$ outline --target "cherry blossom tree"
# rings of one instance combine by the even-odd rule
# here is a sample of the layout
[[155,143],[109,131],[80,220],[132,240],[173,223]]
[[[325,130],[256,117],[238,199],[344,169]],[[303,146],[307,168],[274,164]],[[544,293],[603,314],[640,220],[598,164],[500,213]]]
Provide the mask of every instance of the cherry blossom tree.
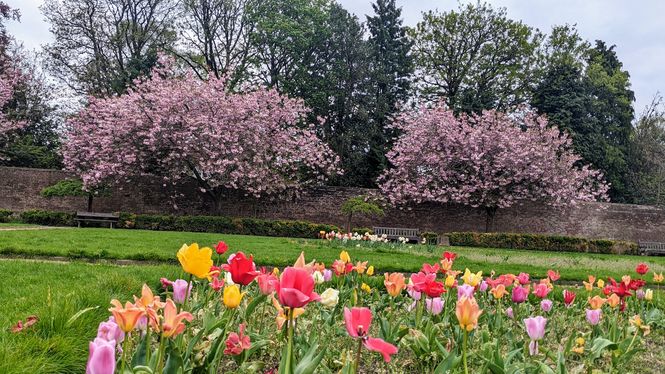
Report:
[[3,108],[0,112],[0,137],[1,137],[11,131],[19,128],[23,126],[24,122],[20,121],[16,121],[9,118],[6,107],[12,100],[16,86],[21,76],[20,72],[10,68],[9,70],[0,75],[0,108]]
[[224,79],[211,78],[204,82],[190,74],[178,75],[172,67],[170,60],[163,58],[159,67],[154,70],[148,78],[135,82],[135,87],[123,95],[106,98],[90,98],[89,104],[70,122],[70,130],[63,148],[65,168],[81,176],[85,189],[118,183],[134,183],[136,178],[150,175],[162,178],[165,186],[176,184],[190,178],[195,179],[201,190],[213,200],[216,210],[223,196],[232,189],[256,197],[280,194],[289,191],[296,191],[308,185],[324,183],[328,176],[339,173],[337,156],[314,134],[314,125],[303,123],[308,110],[301,101],[283,96],[274,90],[260,89],[243,94],[227,92]]
[[507,114],[494,111],[485,111],[481,114],[456,116],[442,104],[416,112],[404,113],[397,117],[394,124],[402,133],[388,157],[393,166],[379,180],[381,190],[393,204],[432,202],[461,204],[485,209],[487,216],[486,231],[491,230],[492,222],[497,209],[510,207],[523,200],[539,201],[556,206],[572,204],[578,201],[607,200],[608,185],[603,181],[602,174],[586,165],[580,165],[580,157],[573,153],[571,138],[554,126],[549,126],[545,117],[539,117],[529,112]]

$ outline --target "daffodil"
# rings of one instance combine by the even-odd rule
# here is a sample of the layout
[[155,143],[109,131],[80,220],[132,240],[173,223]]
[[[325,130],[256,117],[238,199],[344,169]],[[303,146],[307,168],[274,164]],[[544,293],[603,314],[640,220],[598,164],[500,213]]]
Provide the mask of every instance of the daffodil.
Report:
[[177,253],[177,257],[184,271],[199,278],[204,278],[211,279],[210,270],[213,265],[212,254],[212,248],[206,247],[199,249],[198,243],[194,243],[188,246],[184,244]]

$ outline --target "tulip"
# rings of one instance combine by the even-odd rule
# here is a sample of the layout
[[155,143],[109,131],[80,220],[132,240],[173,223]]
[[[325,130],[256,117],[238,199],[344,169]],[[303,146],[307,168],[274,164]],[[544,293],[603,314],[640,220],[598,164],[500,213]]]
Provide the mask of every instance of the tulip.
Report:
[[488,283],[484,280],[480,283],[479,289],[481,292],[485,292],[488,288],[489,287]]
[[426,301],[426,307],[427,311],[431,313],[433,315],[437,315],[441,313],[443,309],[444,303],[444,301],[439,297],[435,297],[437,298],[428,298],[424,301]]
[[451,288],[455,286],[456,282],[456,278],[454,276],[450,275],[448,275],[445,280],[445,283],[444,283],[447,288]]
[[118,300],[114,299],[110,303],[114,306],[108,310],[112,313],[115,323],[119,326],[121,330],[127,333],[133,330],[137,323],[140,318],[145,315],[145,310],[137,307],[129,302],[126,302],[124,308]]
[[458,299],[461,299],[462,297],[473,298],[475,289],[474,288],[474,287],[467,284],[463,284],[465,285],[460,286],[457,288],[458,292],[457,295]]
[[482,310],[480,310],[475,298],[471,297],[462,296],[457,302],[456,307],[456,316],[461,327],[466,331],[472,331],[477,325],[478,319],[482,312]]
[[329,282],[332,278],[332,270],[328,269],[326,269],[323,271],[324,281]]
[[143,283],[142,290],[142,294],[141,298],[134,297],[135,302],[134,303],[135,306],[142,309],[153,308],[159,309],[163,307],[165,303],[160,302],[160,297],[154,295],[150,287]]
[[368,261],[363,261],[365,262],[358,261],[354,267],[354,268],[358,274],[363,274],[367,268]]
[[415,291],[415,290],[410,284],[408,288],[407,286],[407,293],[410,297],[416,301],[420,300],[422,295],[421,292]]
[[518,282],[522,285],[528,284],[530,280],[530,277],[528,273],[523,273],[522,271],[517,277]]
[[537,285],[536,285],[533,293],[538,297],[542,299],[546,297],[550,291],[550,288],[545,284],[541,283]]
[[89,343],[89,355],[86,367],[86,374],[114,374],[116,366],[115,349],[116,344],[115,340],[108,341],[101,338],[96,338]]
[[279,281],[276,276],[271,273],[264,273],[266,274],[261,274],[256,278],[261,294],[265,295],[269,295],[277,289]]
[[599,322],[601,317],[602,311],[601,309],[587,309],[586,312],[586,318],[588,322],[592,325],[597,325]]
[[496,299],[500,299],[508,293],[508,292],[503,284],[499,284],[491,289],[490,292],[493,296]]
[[611,308],[614,308],[619,305],[620,301],[620,298],[615,294],[613,294],[609,297],[608,297],[606,301]]
[[654,282],[658,283],[662,283],[665,279],[665,274],[664,276],[662,272],[660,273],[656,273],[654,272],[653,278]]
[[169,287],[173,285],[172,284],[173,282],[164,277],[163,277],[159,279],[163,289],[168,290]]
[[405,287],[405,276],[401,273],[384,273],[384,284],[389,295],[395,297],[399,295]]
[[508,307],[505,312],[506,314],[509,318],[514,319],[514,314],[513,309],[512,307]]
[[353,270],[354,266],[350,262],[348,263],[343,262],[345,261],[339,260],[335,260],[332,265],[332,268],[336,275],[338,276],[349,273]]
[[644,299],[645,295],[645,293],[643,289],[638,289],[636,292],[636,298],[640,300]]
[[235,283],[233,281],[231,273],[227,272],[224,275],[224,281],[226,285],[234,285]]
[[114,341],[119,344],[124,340],[125,334],[115,321],[113,317],[110,317],[108,321],[104,321],[100,323],[98,327],[97,338],[103,339],[107,341]]
[[529,292],[527,288],[520,286],[515,286],[512,291],[512,301],[515,303],[521,303],[525,301],[526,301]]
[[234,283],[242,285],[247,285],[253,281],[261,272],[256,271],[256,267],[253,261],[253,255],[247,258],[243,252],[238,252],[229,257],[228,264],[223,265],[224,270],[231,273],[231,277]]
[[653,290],[649,289],[648,288],[645,292],[644,299],[648,301],[651,301],[653,298]]
[[311,302],[319,300],[319,295],[314,290],[314,281],[308,272],[302,269],[289,267],[284,270],[281,276],[277,291],[280,303],[291,308],[301,308]]
[[223,301],[226,307],[233,309],[237,308],[240,304],[243,297],[245,293],[240,293],[239,286],[235,285],[228,285],[224,288],[223,295]]
[[177,257],[184,271],[199,278],[210,278],[210,270],[213,265],[212,256],[212,251],[210,248],[206,247],[199,249],[198,243],[194,243],[189,246],[184,244],[177,253]]
[[219,241],[215,248],[216,253],[219,255],[221,255],[225,253],[228,249],[229,248],[227,244],[223,241]]
[[[391,356],[399,351],[397,347],[378,338],[372,338],[367,335],[369,331],[372,319],[372,313],[370,309],[362,307],[355,307],[351,309],[344,308],[344,314],[346,330],[352,338],[361,339],[363,345],[368,349],[382,354],[385,362],[390,362]],[[356,371],[358,364],[356,360]]]
[[325,307],[332,308],[336,306],[339,300],[339,291],[335,289],[331,288],[327,288],[320,296],[320,301]]
[[563,293],[564,302],[567,307],[570,307],[574,301],[576,297],[576,294],[573,292],[568,290],[564,290]]
[[372,265],[370,265],[367,270],[366,273],[369,276],[373,276],[374,274],[374,266]]
[[584,281],[583,282],[584,285],[586,290],[590,293],[593,289],[594,285],[596,279],[595,276],[589,275],[588,278],[589,281],[588,282]]
[[434,273],[434,274],[438,273],[438,272],[440,268],[438,263],[433,264],[424,263],[422,266],[422,267],[421,271],[427,274]]
[[453,263],[453,261],[444,258],[440,261],[441,267],[442,272],[445,273],[450,270],[451,270]]
[[606,299],[600,297],[600,296],[597,295],[593,297],[588,299],[588,302],[592,309],[600,309],[602,306],[606,301]]
[[547,273],[549,279],[553,282],[557,281],[560,277],[560,273],[553,270],[548,270]]
[[210,285],[213,289],[213,290],[217,292],[221,290],[225,283],[224,279],[220,279],[217,277],[213,277],[211,283],[210,281]]
[[641,275],[645,275],[648,271],[649,270],[649,266],[648,265],[644,263],[639,263],[636,268],[636,272]]
[[538,354],[538,341],[544,338],[547,319],[541,316],[526,318],[524,321],[526,327],[527,333],[531,339],[531,343],[529,345],[529,350],[531,355],[535,355]]
[[464,281],[464,283],[474,287],[478,285],[482,279],[482,271],[480,271],[474,274],[467,267],[465,270],[464,276],[463,274],[462,278]]
[[553,303],[551,300],[547,299],[543,299],[541,302],[541,308],[544,312],[548,312],[552,309],[553,305]]
[[186,281],[181,279],[177,279],[177,280],[173,282],[173,300],[178,304],[183,304],[190,294],[192,286],[192,284]]
[[605,283],[602,279],[598,279],[596,283],[599,288],[603,288],[605,284]]
[[339,258],[342,262],[346,263],[350,263],[351,261],[351,259],[349,253],[346,251],[344,250],[340,252],[340,254]]
[[325,281],[322,273],[318,271],[315,271],[312,273],[312,277],[316,285],[317,284],[321,284]]
[[188,312],[177,313],[177,308],[172,299],[168,299],[164,308],[164,314],[162,324],[162,336],[166,338],[175,337],[184,331],[185,327],[184,321],[191,322],[193,318],[192,314]]
[[226,347],[223,354],[238,356],[245,350],[250,349],[251,345],[251,341],[249,336],[244,335],[245,326],[244,322],[239,325],[239,333],[231,332],[228,337],[225,343]]

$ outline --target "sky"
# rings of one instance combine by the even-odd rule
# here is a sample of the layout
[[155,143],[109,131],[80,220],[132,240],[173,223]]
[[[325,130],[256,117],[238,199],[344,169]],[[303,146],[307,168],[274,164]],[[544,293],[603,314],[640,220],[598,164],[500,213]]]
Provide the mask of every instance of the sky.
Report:
[[[639,114],[649,104],[655,93],[665,91],[665,22],[663,18],[665,11],[665,0],[642,0],[638,1],[620,0],[490,0],[491,5],[507,8],[508,16],[548,33],[552,25],[576,24],[581,35],[589,41],[600,39],[611,45],[616,45],[617,54],[630,74],[632,87],[636,94],[635,110]],[[13,22],[8,24],[9,32],[30,49],[39,49],[40,45],[47,43],[52,39],[47,23],[38,9],[44,0],[5,0],[10,6],[21,9],[21,23]],[[413,26],[420,20],[422,12],[433,9],[444,11],[457,8],[458,0],[396,0],[402,11],[406,25]],[[336,0],[363,21],[365,14],[372,14],[371,0]],[[461,0],[465,3],[474,0]]]

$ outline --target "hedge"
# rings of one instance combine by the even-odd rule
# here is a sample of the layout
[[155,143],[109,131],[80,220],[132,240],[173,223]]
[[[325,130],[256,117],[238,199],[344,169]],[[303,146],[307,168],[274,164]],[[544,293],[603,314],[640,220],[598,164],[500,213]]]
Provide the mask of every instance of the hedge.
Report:
[[[338,227],[332,225],[308,223],[303,221],[285,220],[271,220],[248,218],[232,218],[221,216],[184,216],[162,215],[141,215],[126,213],[120,213],[118,228],[170,231],[207,232],[214,233],[290,237],[313,238],[319,237],[319,231],[339,231]],[[74,213],[44,211],[40,210],[23,211],[18,218],[25,223],[53,226],[72,226],[76,224]]]
[[638,248],[636,243],[631,242],[602,239],[589,239],[577,237],[533,234],[504,233],[451,232],[447,234],[451,246],[466,246],[496,248],[529,249],[533,250],[560,251],[595,253],[638,254]]
[[10,222],[11,221],[11,217],[13,213],[11,210],[1,209],[0,210],[0,223]]

